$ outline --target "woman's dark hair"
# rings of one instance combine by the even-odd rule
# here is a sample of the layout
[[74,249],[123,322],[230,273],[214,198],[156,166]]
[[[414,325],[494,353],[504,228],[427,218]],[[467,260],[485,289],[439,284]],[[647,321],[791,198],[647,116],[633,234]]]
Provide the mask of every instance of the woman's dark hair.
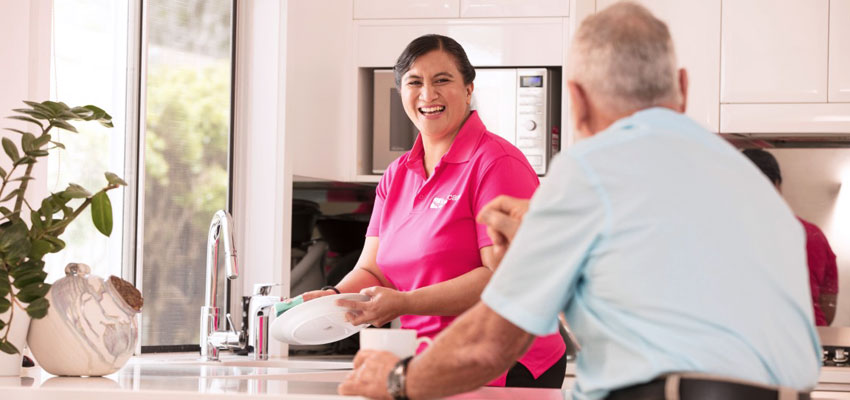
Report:
[[394,73],[396,87],[400,89],[402,76],[407,72],[418,57],[435,50],[442,50],[449,54],[455,59],[456,65],[463,78],[464,84],[468,84],[472,83],[475,77],[475,70],[471,64],[464,50],[460,44],[450,37],[434,34],[428,34],[417,38],[410,42],[399,57],[393,69]]
[[774,185],[780,185],[782,181],[779,165],[775,157],[767,151],[760,149],[748,149],[743,150],[743,154],[753,162],[768,178]]

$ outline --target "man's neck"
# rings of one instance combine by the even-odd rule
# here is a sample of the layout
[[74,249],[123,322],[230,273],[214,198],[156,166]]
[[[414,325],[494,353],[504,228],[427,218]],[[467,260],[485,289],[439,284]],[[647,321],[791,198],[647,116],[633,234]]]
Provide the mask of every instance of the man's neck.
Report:
[[597,108],[591,112],[591,117],[588,124],[588,127],[593,134],[600,132],[606,129],[615,122],[619,120],[630,116],[640,111],[657,107],[666,108],[676,112],[681,112],[679,107],[671,103],[665,103],[646,108],[630,110],[625,112],[609,112],[600,108]]

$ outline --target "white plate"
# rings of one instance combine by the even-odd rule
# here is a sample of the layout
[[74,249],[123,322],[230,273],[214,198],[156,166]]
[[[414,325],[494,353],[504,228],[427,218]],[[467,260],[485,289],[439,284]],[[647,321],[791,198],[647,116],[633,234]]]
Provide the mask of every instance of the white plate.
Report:
[[336,305],[336,301],[341,299],[359,301],[368,301],[370,296],[354,293],[341,294],[326,296],[300,304],[285,312],[275,319],[270,328],[270,333],[273,338],[289,344],[302,345],[313,345],[331,343],[348,337],[367,327],[367,324],[355,326],[346,321],[345,314],[350,310]]

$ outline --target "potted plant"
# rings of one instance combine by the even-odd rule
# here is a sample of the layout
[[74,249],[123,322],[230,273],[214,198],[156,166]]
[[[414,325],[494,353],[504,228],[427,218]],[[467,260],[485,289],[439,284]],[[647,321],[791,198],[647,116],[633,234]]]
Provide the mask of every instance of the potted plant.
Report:
[[[56,129],[78,132],[69,121],[95,121],[107,127],[112,127],[112,117],[103,110],[94,106],[70,107],[61,102],[45,101],[40,103],[24,101],[28,107],[12,110],[18,114],[8,117],[36,125],[40,134],[9,128],[4,129],[20,135],[20,146],[6,136],[2,138],[3,151],[9,159],[0,166],[0,242],[0,352],[19,355],[21,343],[13,344],[10,335],[13,325],[29,324],[29,317],[37,319],[46,316],[49,305],[45,296],[51,286],[44,282],[47,275],[43,258],[46,254],[60,252],[66,245],[60,238],[68,225],[90,206],[93,223],[102,234],[109,236],[112,229],[112,207],[106,192],[127,184],[118,176],[109,172],[105,173],[106,185],[94,194],[79,185],[72,183],[63,191],[49,194],[38,204],[27,201],[25,194],[33,178],[32,171],[39,158],[48,156],[50,150],[64,149],[64,145],[54,140],[49,134]],[[20,368],[20,356],[16,356],[16,366]],[[22,335],[26,338],[26,326]]]

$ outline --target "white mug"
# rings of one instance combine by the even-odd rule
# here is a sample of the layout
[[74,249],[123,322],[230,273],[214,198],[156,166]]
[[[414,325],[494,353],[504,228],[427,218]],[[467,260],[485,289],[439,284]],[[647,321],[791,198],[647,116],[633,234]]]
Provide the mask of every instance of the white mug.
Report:
[[415,330],[407,329],[386,329],[371,328],[360,331],[360,349],[382,350],[391,352],[400,358],[403,358],[414,355],[417,349],[422,343],[426,343],[430,346],[433,342],[431,338],[425,337],[417,338],[417,334]]

